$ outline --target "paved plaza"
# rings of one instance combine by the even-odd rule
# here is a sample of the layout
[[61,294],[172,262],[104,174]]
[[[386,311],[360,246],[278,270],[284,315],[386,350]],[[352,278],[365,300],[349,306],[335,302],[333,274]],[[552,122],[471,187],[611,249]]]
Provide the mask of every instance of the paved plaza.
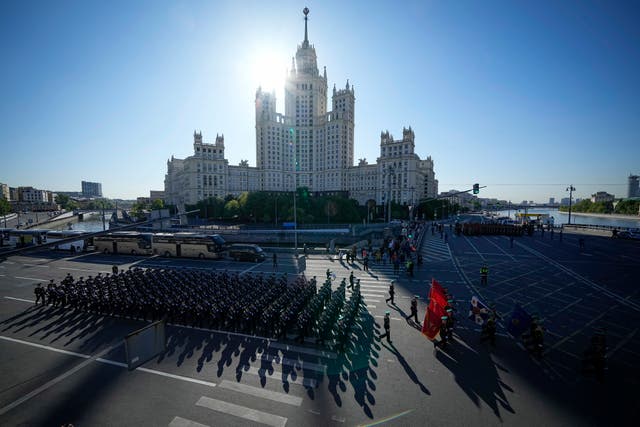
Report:
[[[311,254],[304,275],[324,280],[327,268],[336,274],[336,283],[353,272],[360,280],[366,308],[362,310],[352,340],[345,352],[312,342],[296,343],[293,336],[280,340],[173,325],[167,326],[167,351],[134,371],[126,370],[123,336],[147,324],[139,320],[109,317],[50,307],[34,307],[34,284],[62,279],[68,272],[77,277],[110,272],[114,262],[121,268],[141,267],[225,269],[242,273],[274,272],[270,261],[259,264],[218,261],[184,260],[91,254],[72,256],[50,251],[11,257],[0,264],[0,425],[121,425],[186,426],[409,425],[460,426],[475,425],[631,425],[638,415],[640,298],[637,284],[640,244],[587,235],[584,250],[578,249],[580,235],[517,237],[512,244],[505,236],[456,236],[447,230],[448,238],[427,231],[420,249],[425,262],[411,279],[405,273],[395,276],[391,265],[370,263],[370,271],[325,254]],[[423,320],[431,278],[435,278],[456,297],[457,320],[454,342],[444,351],[438,350],[421,334],[419,326],[407,320],[411,296],[419,295],[419,319]],[[518,341],[506,335],[505,327],[515,302],[544,320],[546,353],[541,361],[531,357]],[[606,328],[609,364],[604,385],[579,373],[581,356],[595,328]],[[495,304],[502,318],[496,348],[479,341],[479,328],[466,318],[471,295]],[[391,312],[392,344],[377,339],[386,310]],[[294,257],[281,254],[277,274],[295,275]],[[396,305],[386,304],[389,281],[396,279]],[[479,268],[486,263],[490,269],[488,285],[480,286]]]

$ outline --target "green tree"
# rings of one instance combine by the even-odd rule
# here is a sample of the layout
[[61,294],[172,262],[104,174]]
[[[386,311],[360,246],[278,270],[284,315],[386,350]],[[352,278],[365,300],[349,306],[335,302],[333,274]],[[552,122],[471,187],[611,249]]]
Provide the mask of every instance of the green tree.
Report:
[[224,209],[224,216],[227,218],[233,218],[237,216],[239,214],[240,210],[240,205],[238,201],[234,199],[230,200],[225,204]]
[[626,199],[627,200],[622,200],[616,205],[615,209],[615,213],[619,214],[634,215],[638,215],[639,210],[640,206],[640,200],[636,200]]
[[152,210],[156,210],[163,209],[164,207],[164,201],[160,199],[155,199],[151,204],[151,208]]
[[5,215],[11,212],[11,206],[9,202],[5,199],[4,198],[0,198],[0,215],[4,216]]

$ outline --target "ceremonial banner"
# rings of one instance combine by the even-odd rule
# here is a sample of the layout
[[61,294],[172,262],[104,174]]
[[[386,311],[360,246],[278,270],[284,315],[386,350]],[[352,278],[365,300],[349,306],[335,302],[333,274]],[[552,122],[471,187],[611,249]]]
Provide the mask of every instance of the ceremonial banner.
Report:
[[429,301],[422,328],[422,333],[429,339],[433,341],[439,333],[442,322],[441,317],[446,315],[445,307],[447,304],[445,292],[441,285],[434,279],[432,279],[432,283],[429,295]]
[[473,321],[478,325],[483,325],[487,321],[490,311],[488,307],[483,303],[475,296],[472,296],[469,314],[469,319]]

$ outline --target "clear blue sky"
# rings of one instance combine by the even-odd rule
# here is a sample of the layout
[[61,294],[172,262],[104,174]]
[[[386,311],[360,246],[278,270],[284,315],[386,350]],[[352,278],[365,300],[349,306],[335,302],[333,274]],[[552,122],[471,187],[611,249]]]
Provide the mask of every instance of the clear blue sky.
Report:
[[[565,1],[533,2],[452,1],[380,2],[308,1],[269,2],[155,1],[4,1],[0,12],[0,182],[56,190],[80,190],[80,180],[102,181],[105,196],[128,198],[147,195],[150,189],[162,190],[167,158],[191,155],[193,129],[202,130],[207,143],[223,132],[230,165],[245,159],[255,166],[254,94],[258,84],[273,81],[273,73],[284,72],[303,37],[303,6],[309,6],[309,38],[316,48],[320,67],[326,65],[330,85],[355,84],[356,104],[355,159],[366,157],[372,163],[379,154],[379,131],[386,129],[399,138],[403,127],[411,125],[416,134],[416,152],[422,157],[433,156],[441,190],[469,188],[475,182],[489,186],[479,195],[521,201],[564,197],[567,185],[574,184],[579,198],[601,189],[624,197],[628,173],[640,173],[640,18],[638,3]],[[283,112],[281,86],[277,91],[279,110]]]

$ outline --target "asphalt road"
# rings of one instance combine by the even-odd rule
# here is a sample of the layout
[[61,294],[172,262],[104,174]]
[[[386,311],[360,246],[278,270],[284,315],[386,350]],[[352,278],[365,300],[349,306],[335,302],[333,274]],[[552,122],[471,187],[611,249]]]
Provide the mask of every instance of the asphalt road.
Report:
[[[549,235],[517,238],[512,249],[507,238],[497,236],[441,238],[428,232],[421,249],[426,261],[413,279],[394,276],[390,265],[371,265],[368,273],[359,265],[319,255],[308,258],[306,275],[323,278],[328,267],[341,279],[353,271],[360,280],[367,307],[347,354],[312,345],[176,326],[167,327],[167,352],[130,373],[124,365],[123,336],[147,323],[131,319],[112,318],[51,308],[35,308],[32,303],[35,283],[62,279],[68,272],[77,277],[111,271],[111,266],[213,268],[248,273],[273,272],[270,260],[261,264],[86,254],[75,256],[54,252],[12,257],[0,264],[0,425],[59,425],[67,421],[77,425],[229,426],[238,425],[519,425],[630,425],[638,416],[638,359],[640,348],[637,282],[640,244],[587,236],[585,251],[578,250],[577,236],[565,234],[562,241]],[[495,304],[506,317],[516,301],[545,319],[547,352],[542,362],[534,359],[500,328],[496,349],[480,343],[476,326],[465,318],[472,293]],[[423,318],[429,282],[433,276],[454,294],[458,303],[456,339],[446,352],[438,350],[403,316],[409,313],[410,295],[420,295],[419,316]],[[606,326],[611,363],[604,385],[578,374],[579,358],[594,327]],[[385,310],[391,310],[393,345],[376,340]],[[295,274],[294,259],[280,254],[277,274]],[[397,278],[396,307],[385,304],[389,281]],[[479,267],[485,261],[490,269],[488,286],[479,288]]]

